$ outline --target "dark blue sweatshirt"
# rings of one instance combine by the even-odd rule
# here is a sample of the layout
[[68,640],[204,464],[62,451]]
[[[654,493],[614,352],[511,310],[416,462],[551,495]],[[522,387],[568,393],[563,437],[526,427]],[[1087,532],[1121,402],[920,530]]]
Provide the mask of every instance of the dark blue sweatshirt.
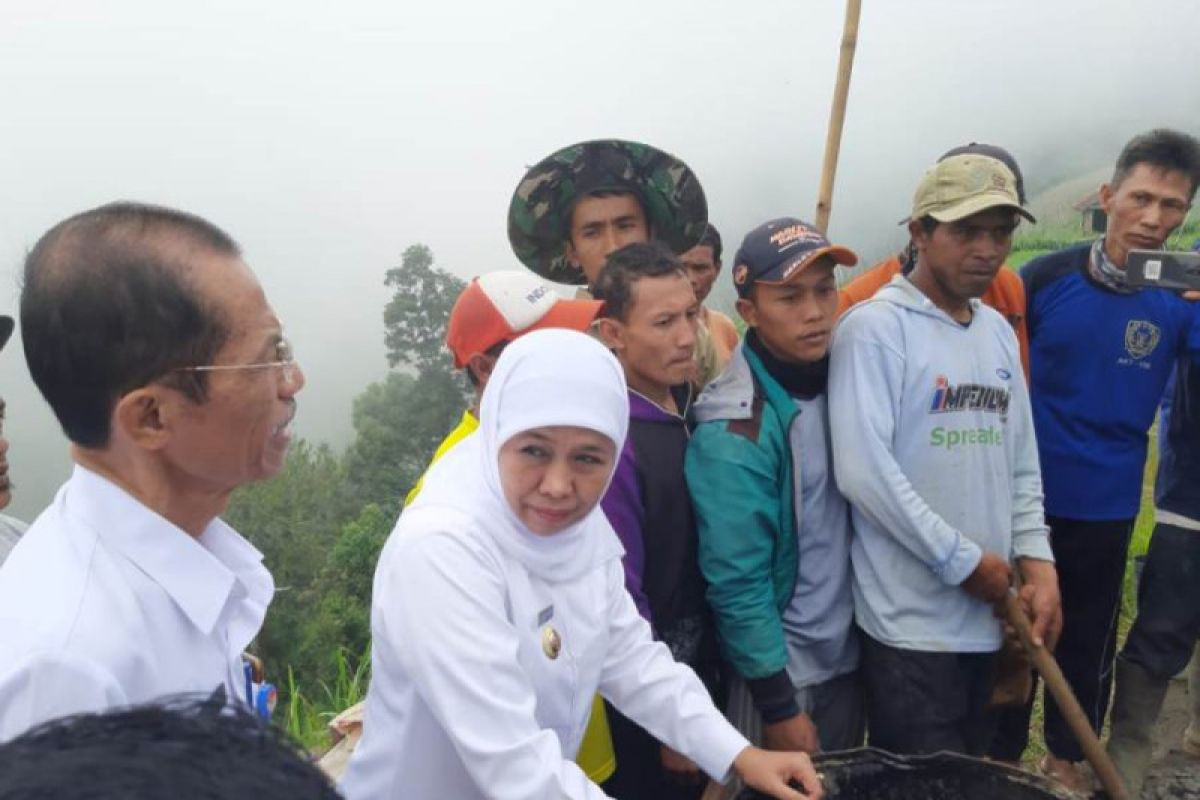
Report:
[[1131,519],[1138,513],[1148,432],[1176,357],[1200,354],[1200,318],[1196,305],[1165,289],[1144,289],[1128,295],[1105,289],[1090,278],[1086,269],[1091,245],[1082,244],[1035,259],[1022,270],[1028,298],[1032,406],[1048,515],[1084,520]]
[[1160,457],[1156,488],[1156,506],[1160,509],[1200,521],[1200,369],[1190,363],[1190,359],[1180,359],[1168,412],[1166,402],[1160,424],[1164,428],[1160,436]]

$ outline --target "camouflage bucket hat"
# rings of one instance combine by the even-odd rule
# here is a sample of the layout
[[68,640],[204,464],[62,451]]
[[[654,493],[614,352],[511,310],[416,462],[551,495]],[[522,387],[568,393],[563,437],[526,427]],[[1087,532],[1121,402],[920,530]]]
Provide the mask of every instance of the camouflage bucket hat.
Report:
[[645,144],[613,139],[583,142],[561,149],[528,170],[513,194],[508,215],[508,236],[517,258],[535,273],[552,282],[579,285],[587,282],[581,270],[565,258],[564,246],[575,201],[584,193],[600,190],[630,191],[639,196],[655,238],[679,254],[698,244],[707,226],[707,202],[702,188],[693,171],[678,158]]

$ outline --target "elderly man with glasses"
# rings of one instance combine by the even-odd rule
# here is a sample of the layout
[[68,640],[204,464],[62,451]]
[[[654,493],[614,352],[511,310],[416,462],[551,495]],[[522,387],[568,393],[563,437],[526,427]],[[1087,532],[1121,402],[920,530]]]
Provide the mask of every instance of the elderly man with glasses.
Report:
[[31,375],[70,440],[75,471],[0,569],[0,742],[57,716],[151,701],[168,694],[211,693],[222,686],[230,699],[243,697],[242,650],[259,631],[275,588],[258,551],[218,518],[236,487],[273,476],[284,464],[296,402],[305,381],[264,292],[230,236],[193,214],[125,202],[84,212],[55,225],[35,246],[26,259],[20,311],[24,350]]

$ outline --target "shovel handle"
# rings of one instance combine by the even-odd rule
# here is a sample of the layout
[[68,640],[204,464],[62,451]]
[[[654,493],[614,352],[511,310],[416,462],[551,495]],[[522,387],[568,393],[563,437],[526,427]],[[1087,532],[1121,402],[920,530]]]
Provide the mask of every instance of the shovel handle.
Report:
[[1005,609],[1007,620],[1016,630],[1031,662],[1044,681],[1046,688],[1055,699],[1064,718],[1079,742],[1086,758],[1093,768],[1105,791],[1112,800],[1130,800],[1130,796],[1115,766],[1103,747],[1088,718],[1077,700],[1052,654],[1044,647],[1037,647],[1032,640],[1032,628],[1015,589],[1010,589],[1005,598]]

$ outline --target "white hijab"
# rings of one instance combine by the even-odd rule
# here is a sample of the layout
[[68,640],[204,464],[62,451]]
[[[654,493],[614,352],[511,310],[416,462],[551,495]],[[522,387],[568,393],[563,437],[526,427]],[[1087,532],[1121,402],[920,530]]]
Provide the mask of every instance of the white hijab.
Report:
[[628,397],[623,372],[615,357],[591,336],[563,329],[546,329],[525,334],[504,349],[488,381],[481,402],[479,430],[452,449],[430,469],[421,492],[411,509],[439,506],[467,514],[506,553],[542,579],[553,582],[573,580],[603,562],[623,555],[623,548],[598,504],[580,521],[550,536],[534,534],[521,522],[504,497],[498,462],[500,448],[513,436],[532,429],[550,426],[572,426],[597,431],[615,444],[614,468],[625,439],[629,417]]

